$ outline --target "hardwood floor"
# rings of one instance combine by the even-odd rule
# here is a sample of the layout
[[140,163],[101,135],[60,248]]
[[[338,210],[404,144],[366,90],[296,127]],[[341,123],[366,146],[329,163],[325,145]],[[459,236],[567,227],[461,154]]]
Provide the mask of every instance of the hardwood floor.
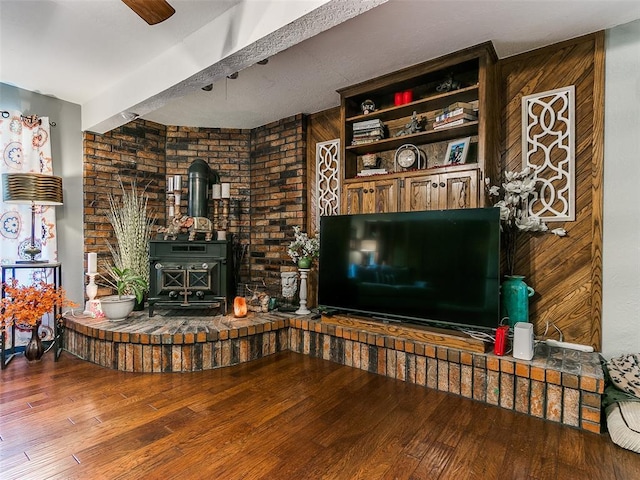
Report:
[[630,480],[640,478],[640,456],[615,446],[606,435],[595,435],[333,363],[286,351],[245,365],[195,373],[141,374],[112,371],[78,359],[65,352],[57,364],[49,354],[38,364],[29,365],[20,356],[0,373],[0,479],[113,479],[120,478],[289,479],[603,479]]

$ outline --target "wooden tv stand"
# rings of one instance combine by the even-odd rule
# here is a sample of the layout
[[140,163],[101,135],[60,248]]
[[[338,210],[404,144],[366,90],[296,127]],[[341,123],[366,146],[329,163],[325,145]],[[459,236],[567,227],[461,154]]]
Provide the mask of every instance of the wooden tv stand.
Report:
[[486,342],[472,337],[462,332],[441,328],[412,324],[378,321],[351,315],[323,315],[320,322],[353,329],[361,329],[368,332],[402,338],[427,343],[433,345],[454,348],[479,353],[486,353],[489,347]]

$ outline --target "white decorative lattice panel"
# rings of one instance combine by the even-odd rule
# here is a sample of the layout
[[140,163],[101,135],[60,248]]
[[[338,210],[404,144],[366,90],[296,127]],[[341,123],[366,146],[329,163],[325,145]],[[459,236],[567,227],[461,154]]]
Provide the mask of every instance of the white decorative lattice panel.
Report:
[[522,136],[523,168],[529,167],[535,170],[539,189],[538,195],[529,205],[530,214],[537,215],[547,221],[575,221],[575,86],[569,86],[558,89],[526,96],[522,100]]
[[329,141],[316,143],[316,187],[317,195],[316,224],[319,228],[321,216],[338,215],[340,212],[340,165],[339,161],[340,153],[340,140],[337,139]]

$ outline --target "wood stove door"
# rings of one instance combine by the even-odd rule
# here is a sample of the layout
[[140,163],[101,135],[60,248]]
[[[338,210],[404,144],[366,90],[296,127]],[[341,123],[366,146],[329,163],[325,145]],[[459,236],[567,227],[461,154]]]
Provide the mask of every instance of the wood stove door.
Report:
[[150,270],[151,276],[149,302],[150,306],[149,315],[153,316],[153,305],[162,305],[172,307],[210,307],[223,306],[226,313],[228,297],[232,292],[230,288],[232,271],[229,266],[230,245],[226,242],[204,242],[158,241],[150,242]]

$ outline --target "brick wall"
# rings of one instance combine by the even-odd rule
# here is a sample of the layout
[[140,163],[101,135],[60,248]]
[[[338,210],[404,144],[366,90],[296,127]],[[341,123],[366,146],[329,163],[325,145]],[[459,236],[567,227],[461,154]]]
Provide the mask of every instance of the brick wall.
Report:
[[241,282],[261,286],[264,280],[271,294],[280,294],[280,271],[296,269],[286,254],[286,245],[292,238],[294,225],[304,226],[306,221],[306,148],[305,116],[297,115],[251,130],[166,126],[142,120],[135,121],[102,135],[91,133],[84,134],[84,165],[85,243],[87,251],[97,251],[101,262],[111,260],[105,241],[114,241],[112,229],[106,218],[109,192],[118,195],[120,176],[126,185],[133,179],[141,186],[148,185],[151,206],[157,213],[159,226],[166,225],[168,213],[165,193],[166,175],[182,175],[184,189],[181,204],[181,212],[187,214],[188,168],[195,159],[203,159],[220,175],[220,181],[231,183],[231,198],[229,213],[229,231],[251,254],[245,257],[240,269]]
[[[188,168],[197,158],[206,161],[210,168],[218,173],[221,182],[231,183],[231,198],[229,212],[229,230],[241,245],[247,245],[250,240],[250,177],[251,173],[249,164],[250,152],[250,130],[172,126],[168,126],[166,144],[166,175],[182,174],[184,190],[181,206],[182,213],[186,214],[188,207],[187,197]],[[239,266],[241,278],[248,278],[248,258]],[[213,219],[213,204],[209,204],[209,218]],[[162,224],[166,224],[168,212],[164,212]]]
[[111,258],[106,242],[116,243],[112,228],[105,215],[109,210],[108,196],[121,197],[120,178],[126,189],[134,181],[140,189],[146,187],[149,198],[149,208],[160,216],[164,203],[165,151],[166,126],[143,120],[136,120],[102,135],[86,132],[83,139],[84,147],[83,183],[84,195],[84,225],[85,251],[98,252],[99,266],[104,262],[110,262]]
[[300,114],[254,129],[251,135],[251,251],[250,255],[251,267],[250,283],[261,285],[264,280],[270,294],[275,295],[280,293],[280,271],[296,270],[286,252],[286,246],[293,238],[293,226],[298,225],[304,228],[306,221],[306,118]]

